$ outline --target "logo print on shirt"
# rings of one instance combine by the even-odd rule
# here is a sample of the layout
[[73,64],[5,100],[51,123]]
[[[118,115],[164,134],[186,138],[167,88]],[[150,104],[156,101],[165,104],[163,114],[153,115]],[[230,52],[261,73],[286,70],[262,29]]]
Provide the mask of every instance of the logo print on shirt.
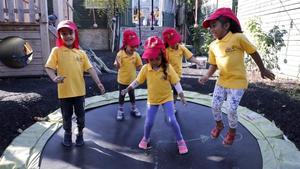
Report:
[[75,55],[75,58],[77,62],[82,62],[82,61],[81,57],[77,55],[76,57]]
[[235,51],[235,49],[232,45],[232,47],[227,47],[225,50],[226,53],[233,52]]

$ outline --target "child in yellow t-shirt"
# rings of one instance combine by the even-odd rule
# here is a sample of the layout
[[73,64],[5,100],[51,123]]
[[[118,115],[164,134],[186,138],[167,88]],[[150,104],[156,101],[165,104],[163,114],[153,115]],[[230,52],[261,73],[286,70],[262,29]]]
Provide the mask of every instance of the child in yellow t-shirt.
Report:
[[85,87],[84,76],[84,72],[89,72],[100,90],[102,95],[105,91],[104,88],[98,77],[96,72],[89,61],[87,55],[83,51],[79,50],[79,46],[78,31],[77,27],[75,23],[69,20],[64,20],[59,23],[57,27],[57,47],[53,48],[45,66],[45,70],[53,82],[57,83],[58,87],[58,97],[60,101],[63,121],[63,128],[65,131],[63,141],[63,145],[68,147],[72,146],[72,120],[73,110],[77,117],[78,133],[76,139],[76,146],[81,146],[84,144],[83,135],[83,129],[85,126],[85,118],[84,103],[86,91]]
[[[125,95],[121,95],[121,90],[125,89],[136,77],[136,70],[138,70],[142,67],[142,63],[141,59],[139,55],[135,50],[139,45],[140,41],[137,35],[133,30],[128,29],[123,32],[123,45],[120,50],[117,54],[114,64],[118,70],[118,80],[117,78],[120,93],[119,96],[119,107],[116,118],[118,120],[124,120],[125,117],[123,108]],[[130,101],[132,106],[131,109],[131,114],[135,117],[141,117],[141,114],[137,108],[135,102],[135,97],[134,90],[133,90],[129,92]]]
[[144,49],[145,49],[142,58],[147,60],[148,64],[144,65],[139,73],[137,77],[126,89],[122,90],[122,94],[126,94],[135,88],[139,85],[147,81],[147,87],[148,97],[147,101],[148,105],[147,111],[147,115],[144,127],[144,135],[142,139],[139,144],[139,148],[143,149],[147,149],[149,145],[150,137],[150,133],[154,122],[155,116],[157,112],[160,105],[162,105],[166,114],[171,120],[172,127],[175,132],[179,151],[180,154],[184,154],[188,152],[186,144],[184,140],[178,123],[173,112],[174,106],[171,85],[175,87],[184,105],[186,103],[180,82],[178,76],[171,65],[167,63],[165,56],[165,49],[164,45],[160,39],[156,35],[148,38],[145,44]]
[[238,119],[237,110],[238,106],[246,88],[247,88],[248,84],[244,62],[244,52],[248,53],[252,57],[259,68],[262,78],[268,78],[272,80],[275,80],[275,75],[267,69],[264,66],[260,56],[254,47],[242,33],[239,21],[230,8],[219,8],[205,20],[202,24],[204,28],[210,28],[210,31],[216,40],[211,43],[209,47],[209,60],[210,66],[206,75],[199,79],[199,84],[204,84],[215,71],[219,68],[219,76],[214,90],[212,104],[212,112],[217,125],[211,132],[211,138],[217,138],[224,127],[222,120],[222,116],[221,109],[223,102],[227,99],[229,107],[228,110],[228,117],[229,129],[226,136],[223,141],[224,146],[233,144],[235,136]]
[[[194,57],[193,58],[193,53],[188,50],[184,45],[180,44],[181,40],[181,37],[179,33],[173,28],[168,28],[164,30],[162,34],[166,49],[166,54],[168,62],[172,65],[179,77],[180,79],[182,75],[182,60],[184,56],[189,62],[195,63],[200,66],[202,63]],[[174,88],[173,89],[174,104],[176,102],[178,95],[178,94]],[[174,112],[176,113],[176,108],[174,108]]]

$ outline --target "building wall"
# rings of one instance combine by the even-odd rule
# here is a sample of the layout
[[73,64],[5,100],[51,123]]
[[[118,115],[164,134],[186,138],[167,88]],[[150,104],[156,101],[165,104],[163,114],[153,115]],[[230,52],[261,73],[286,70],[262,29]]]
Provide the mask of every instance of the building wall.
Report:
[[73,1],[73,5],[74,11],[73,15],[74,21],[77,25],[79,29],[79,34],[80,44],[84,46],[88,47],[94,50],[108,50],[109,48],[109,43],[108,38],[109,33],[107,27],[107,16],[105,15],[99,15],[97,11],[95,11],[95,21],[97,25],[97,27],[93,27],[94,23],[93,10],[91,9],[86,9],[85,7],[84,0],[76,0],[78,1]]
[[92,49],[93,50],[107,50],[109,49],[108,34],[108,29],[81,29],[79,30],[79,34],[80,44],[84,47],[88,47]]
[[[279,26],[280,29],[285,29],[288,33],[284,37],[285,42],[286,46],[282,48],[279,54],[279,65],[281,69],[279,72],[286,75],[299,78],[300,76],[300,13],[300,0],[238,0],[238,17],[242,25],[242,29],[245,30],[245,24],[249,19],[249,18],[257,16],[261,18],[262,23],[262,27],[264,31],[269,31],[275,25]],[[285,64],[285,60],[287,61]]]

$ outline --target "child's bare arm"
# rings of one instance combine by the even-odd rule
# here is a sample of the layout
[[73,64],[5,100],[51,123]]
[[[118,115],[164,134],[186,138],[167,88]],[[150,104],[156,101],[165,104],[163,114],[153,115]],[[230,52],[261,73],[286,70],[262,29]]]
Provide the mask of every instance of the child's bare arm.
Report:
[[90,68],[89,70],[88,68],[88,71],[91,76],[93,80],[97,85],[97,86],[100,90],[101,94],[104,94],[105,93],[105,89],[98,76],[94,68]]
[[184,105],[188,104],[187,103],[185,99],[182,87],[180,83],[181,82],[177,82],[177,83],[173,85],[177,92],[179,96],[181,101],[183,104]]
[[207,75],[205,75],[200,78],[199,78],[198,82],[201,84],[204,84],[208,81],[209,77],[210,77],[214,74],[217,69],[217,66],[215,65],[210,65],[208,70],[206,74]]
[[130,91],[130,90],[134,89],[139,86],[139,84],[135,79],[127,88],[122,90],[121,93],[123,95],[124,95]]
[[254,52],[253,54],[250,54],[253,59],[259,68],[259,69],[261,73],[261,77],[265,79],[266,78],[271,79],[269,80],[273,80],[275,79],[275,75],[269,70],[265,68],[260,56],[258,52]]
[[114,66],[118,69],[119,69],[121,65],[120,61],[121,63],[119,56],[116,56],[116,58],[114,62]]
[[204,65],[204,62],[202,62],[199,60],[198,60],[193,56],[187,61],[197,64],[199,66],[200,66]]
[[55,73],[55,70],[47,67],[45,69],[48,75],[51,79],[53,82],[58,83],[63,83],[63,82],[65,78],[66,77],[61,76],[57,76]]
[[142,67],[142,65],[138,65],[140,66],[136,66],[136,70],[140,70]]

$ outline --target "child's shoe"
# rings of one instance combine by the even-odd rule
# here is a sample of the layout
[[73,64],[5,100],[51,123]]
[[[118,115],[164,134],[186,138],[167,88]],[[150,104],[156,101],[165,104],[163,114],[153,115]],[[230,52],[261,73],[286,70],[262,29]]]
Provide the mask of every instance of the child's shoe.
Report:
[[232,145],[235,138],[235,132],[227,132],[226,137],[224,139],[222,143],[225,145]]
[[184,154],[188,153],[188,149],[184,140],[183,139],[177,142],[179,153],[180,154]]
[[117,120],[119,121],[124,120],[125,117],[124,112],[125,111],[118,110],[117,114],[116,119]]
[[65,131],[63,140],[62,144],[67,147],[71,147],[72,145],[72,133],[66,132]]
[[135,108],[131,110],[131,115],[133,115],[135,117],[140,118],[141,116],[141,114],[137,108],[135,106]]
[[211,136],[213,139],[217,138],[220,134],[224,127],[223,125],[221,126],[217,126],[213,128],[211,132]]
[[148,140],[144,137],[143,137],[138,146],[139,146],[139,148],[146,150],[150,147],[147,146],[150,146],[148,145],[150,141],[148,138]]
[[83,134],[81,133],[79,134],[77,134],[76,137],[76,143],[75,141],[76,144],[75,145],[79,147],[84,145],[84,143]]

